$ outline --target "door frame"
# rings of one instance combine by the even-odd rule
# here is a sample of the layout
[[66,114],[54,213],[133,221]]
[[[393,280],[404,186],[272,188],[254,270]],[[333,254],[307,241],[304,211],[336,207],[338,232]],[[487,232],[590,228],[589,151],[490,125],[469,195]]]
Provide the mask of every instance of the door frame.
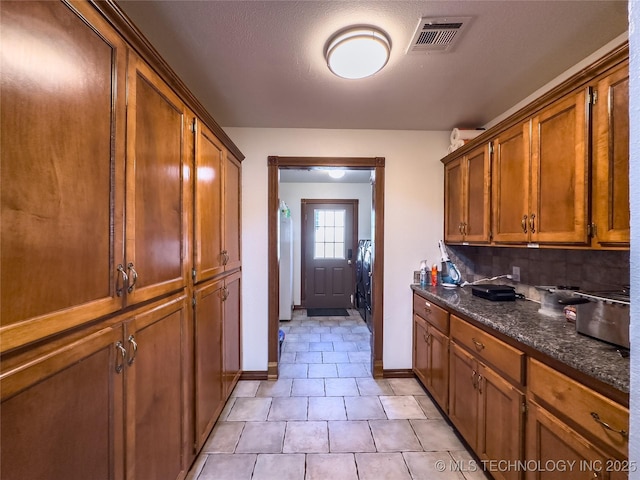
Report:
[[279,349],[279,273],[278,256],[279,186],[279,169],[319,168],[336,167],[364,170],[373,170],[375,175],[372,196],[372,208],[375,221],[374,225],[373,240],[375,247],[374,254],[372,296],[372,314],[373,320],[371,336],[371,369],[373,378],[383,378],[383,292],[384,280],[383,276],[384,254],[384,187],[385,157],[294,157],[268,156],[268,372],[268,379],[278,379]]
[[[358,211],[359,203],[357,199],[301,199],[302,207],[300,211],[304,213],[304,206],[318,204],[340,204],[351,205],[353,209],[352,236],[353,241],[351,247],[354,253],[357,249],[358,235]],[[303,307],[306,306],[306,259],[304,254],[306,247],[307,235],[305,225],[305,218],[300,218],[301,230],[301,303]],[[355,271],[352,267],[351,271],[352,275],[352,285],[354,286],[353,299],[355,301]],[[351,264],[355,266],[355,261]]]

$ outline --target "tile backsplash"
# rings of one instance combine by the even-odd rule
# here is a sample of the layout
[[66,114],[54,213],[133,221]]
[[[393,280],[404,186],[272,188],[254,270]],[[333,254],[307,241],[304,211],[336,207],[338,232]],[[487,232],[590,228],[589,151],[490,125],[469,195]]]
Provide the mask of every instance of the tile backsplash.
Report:
[[462,274],[463,281],[473,282],[483,278],[511,274],[513,266],[520,267],[520,282],[513,282],[505,278],[492,283],[514,284],[517,290],[529,297],[536,297],[535,289],[527,287],[538,285],[567,285],[576,286],[583,290],[615,290],[630,284],[629,251],[570,250],[556,249],[536,249],[524,248],[472,246],[447,246],[450,257]]

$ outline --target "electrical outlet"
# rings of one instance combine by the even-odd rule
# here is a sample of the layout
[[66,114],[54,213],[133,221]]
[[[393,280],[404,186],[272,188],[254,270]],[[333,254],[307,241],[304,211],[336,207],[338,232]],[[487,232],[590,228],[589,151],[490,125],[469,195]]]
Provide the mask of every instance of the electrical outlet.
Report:
[[516,266],[513,266],[512,269],[512,280],[516,282],[519,282],[520,280],[520,267]]

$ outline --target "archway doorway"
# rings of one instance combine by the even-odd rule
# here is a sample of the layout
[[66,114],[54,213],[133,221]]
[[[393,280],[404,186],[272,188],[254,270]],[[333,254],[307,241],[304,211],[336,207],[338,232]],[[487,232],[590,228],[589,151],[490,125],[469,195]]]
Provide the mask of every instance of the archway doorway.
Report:
[[279,169],[324,168],[335,167],[357,170],[355,169],[373,170],[372,195],[372,211],[373,219],[372,226],[374,250],[374,257],[372,269],[372,319],[371,346],[371,371],[374,378],[382,378],[383,374],[383,275],[384,253],[384,173],[385,159],[381,157],[294,157],[268,156],[268,323],[268,379],[278,378],[279,349],[278,344],[279,316],[279,280],[277,231],[279,218]]

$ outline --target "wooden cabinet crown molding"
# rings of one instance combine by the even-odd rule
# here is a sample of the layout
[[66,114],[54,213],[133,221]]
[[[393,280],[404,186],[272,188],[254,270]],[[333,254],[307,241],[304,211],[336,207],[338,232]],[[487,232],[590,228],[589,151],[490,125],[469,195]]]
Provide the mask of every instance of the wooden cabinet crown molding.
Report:
[[150,65],[166,81],[194,112],[213,132],[233,155],[241,161],[245,158],[240,150],[178,76],[155,48],[122,10],[114,0],[88,0],[92,5],[119,33],[136,53]]
[[629,55],[629,43],[625,42],[604,56],[538,98],[499,123],[484,132],[480,135],[441,159],[442,163],[447,164],[457,159],[506,130],[528,119],[544,108],[575,90],[584,86],[603,73],[628,59]]

